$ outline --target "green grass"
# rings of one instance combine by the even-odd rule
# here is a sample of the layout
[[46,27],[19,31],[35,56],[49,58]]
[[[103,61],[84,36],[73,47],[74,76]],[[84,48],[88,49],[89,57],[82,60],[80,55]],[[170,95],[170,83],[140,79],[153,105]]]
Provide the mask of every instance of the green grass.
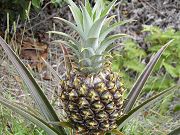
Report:
[[26,121],[22,118],[16,114],[15,114],[8,109],[4,108],[5,107],[0,106],[0,135],[47,135],[44,131],[27,121]]
[[132,119],[123,129],[123,131],[125,134],[126,135],[166,135],[172,131],[174,129],[180,126],[180,119],[175,119],[173,115],[175,115],[173,111],[169,109],[170,105],[172,102],[173,97],[175,97],[176,96],[172,94],[172,95],[165,97],[164,97],[162,101],[158,103],[152,108],[144,110],[141,114],[137,115],[137,117]]

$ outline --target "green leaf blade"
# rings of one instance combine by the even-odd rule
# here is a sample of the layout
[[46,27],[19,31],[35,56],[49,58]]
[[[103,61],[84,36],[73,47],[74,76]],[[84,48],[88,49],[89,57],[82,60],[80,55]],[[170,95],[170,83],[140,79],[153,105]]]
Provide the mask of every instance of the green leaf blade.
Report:
[[[0,37],[0,44],[9,58],[9,59],[13,64],[20,75],[24,81],[28,88],[30,94],[31,94],[41,113],[46,119],[46,120],[53,121],[59,121],[59,119],[53,108],[45,95],[42,90],[33,77],[21,60],[18,57],[15,53],[3,39],[4,38]],[[62,134],[63,135],[65,134],[65,132],[63,128],[61,127],[56,127]]]
[[35,115],[28,112],[14,104],[14,105],[6,99],[5,99],[1,97],[0,98],[0,103],[10,109],[22,116],[28,120],[32,122],[43,129],[45,131],[49,134],[52,135],[58,135],[58,132],[49,125],[49,124],[37,117]]
[[[107,52],[113,48],[111,47],[115,47],[114,46],[110,47],[109,46],[116,40],[120,38],[127,37],[128,35],[127,34],[123,34],[123,32],[121,35],[121,33],[119,34],[112,35],[108,37],[107,36],[107,40],[106,38],[100,45],[98,49],[97,47],[97,53],[100,54],[106,50]],[[108,50],[105,49],[109,48],[108,49]]]
[[180,127],[179,127],[175,129],[168,134],[169,135],[179,135],[180,131]]
[[156,102],[161,100],[163,96],[165,96],[171,93],[175,90],[179,88],[179,86],[175,86],[171,87],[167,89],[152,97],[148,99],[141,104],[136,107],[123,116],[118,119],[117,122],[118,128],[120,129],[131,120],[131,118],[135,117],[136,115],[137,117],[137,114],[147,107],[155,103]]
[[101,17],[106,15],[109,14],[109,13],[116,2],[118,0],[113,0],[103,11],[101,14]]
[[102,17],[95,22],[92,26],[88,34],[88,37],[91,38],[98,38],[100,34],[101,29],[102,29],[103,24],[106,18],[106,16]]
[[174,40],[170,40],[167,44],[162,47],[161,48],[154,56],[147,65],[144,70],[141,74],[137,80],[134,84],[134,85],[131,90],[127,98],[127,100],[124,105],[124,113],[125,113],[129,112],[132,108],[142,89],[150,75],[154,67],[164,51],[171,43]]
[[54,17],[54,18],[59,20],[63,22],[67,25],[69,26],[78,33],[79,33],[82,39],[86,38],[84,36],[84,34],[82,30],[83,29],[78,28],[77,26],[72,23],[71,22],[59,17]]
[[80,10],[72,0],[67,0],[70,5],[69,7],[71,11],[71,12],[73,15],[75,21],[79,29],[80,28],[82,31],[83,27],[83,18],[82,14]]

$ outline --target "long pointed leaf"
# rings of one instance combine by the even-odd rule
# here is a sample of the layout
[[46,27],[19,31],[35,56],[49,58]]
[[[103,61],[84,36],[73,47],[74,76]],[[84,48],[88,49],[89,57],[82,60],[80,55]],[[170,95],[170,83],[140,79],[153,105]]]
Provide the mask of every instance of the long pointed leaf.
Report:
[[154,56],[147,65],[144,70],[135,83],[130,92],[127,98],[127,102],[126,100],[124,108],[124,113],[126,113],[130,111],[135,103],[136,100],[146,82],[150,75],[154,67],[164,51],[171,43],[174,40],[170,40],[167,44],[162,47]]
[[134,21],[135,20],[126,20],[128,21],[123,21],[117,22],[113,24],[105,29],[102,29],[100,36],[100,41],[103,41],[108,34],[118,27],[127,23]]
[[67,0],[70,5],[69,7],[71,11],[71,12],[73,15],[75,21],[78,27],[78,28],[83,29],[83,19],[82,14],[80,10],[72,0]]
[[54,17],[54,18],[59,20],[63,22],[69,26],[78,33],[80,34],[81,38],[83,38],[84,40],[85,36],[84,38],[84,34],[82,30],[83,29],[78,28],[77,26],[72,23],[71,22],[59,17]]
[[88,12],[91,17],[92,15],[92,8],[90,2],[89,4],[89,0],[85,0],[85,7]]
[[88,12],[84,6],[85,5],[82,5],[82,9],[83,19],[83,28],[85,36],[87,36],[88,33],[93,23],[93,21],[90,16]]
[[53,34],[57,34],[65,37],[69,39],[76,44],[81,44],[79,42],[74,39],[74,38],[67,34],[63,32],[55,31],[49,31],[46,33]]
[[[77,55],[75,56],[80,57],[79,53],[80,54],[79,50],[80,51],[79,49],[81,48],[77,45],[75,45],[66,41],[60,40],[55,40],[53,41],[52,42],[52,43],[56,43],[60,44],[61,43],[66,46],[72,49],[72,51]],[[79,48],[78,49],[78,47],[79,47]]]
[[88,34],[88,38],[98,38],[100,34],[100,32],[102,28],[104,22],[106,18],[106,16],[105,16],[103,17],[102,17],[95,22],[91,28]]
[[46,65],[49,70],[50,68],[50,71],[55,78],[55,79],[57,82],[58,84],[62,79],[59,75],[47,61],[42,58],[42,59]]
[[96,17],[93,19],[97,19],[95,20],[93,21],[95,21],[100,18],[101,17],[101,13],[104,7],[103,6],[103,0],[97,0],[92,10],[92,17]]
[[22,116],[28,120],[32,122],[41,128],[45,131],[50,135],[58,135],[58,132],[54,129],[47,123],[34,115],[35,114],[30,113],[19,107],[14,104],[13,104],[6,99],[5,99],[1,97],[0,98],[0,103],[7,107],[8,108]]
[[96,50],[99,46],[98,42],[98,38],[88,38],[85,45],[86,47],[91,48],[94,50]]
[[69,122],[48,122],[49,124],[56,125],[61,125],[62,127],[73,128],[73,125]]
[[[59,121],[59,119],[53,108],[44,94],[42,90],[33,77],[21,60],[18,57],[15,53],[3,39],[4,38],[0,37],[0,44],[9,58],[9,59],[13,64],[14,65],[27,86],[29,91],[34,99],[41,113],[46,119],[46,120],[53,121]],[[62,134],[63,135],[65,134],[65,132],[63,128],[61,127],[56,127]]]
[[180,127],[179,127],[175,129],[168,134],[169,135],[179,135],[180,133]]
[[[123,37],[128,36],[127,34],[123,34],[119,33],[121,34],[110,35],[112,36],[106,37],[108,38],[104,40],[101,44],[97,50],[97,53],[100,54],[103,52],[116,40]],[[109,50],[111,49],[110,47]]]
[[180,87],[174,86],[170,88],[169,88],[166,90],[165,90],[158,94],[152,97],[145,101],[141,104],[136,107],[126,114],[119,119],[117,121],[117,125],[119,126],[118,128],[120,129],[132,119],[130,118],[136,117],[134,116],[138,116],[136,115],[142,111],[142,110],[158,101],[161,101],[159,100],[163,98],[162,97],[171,93],[178,88]]
[[118,0],[113,0],[104,10],[101,14],[101,17],[106,15],[109,14],[109,13],[116,2]]

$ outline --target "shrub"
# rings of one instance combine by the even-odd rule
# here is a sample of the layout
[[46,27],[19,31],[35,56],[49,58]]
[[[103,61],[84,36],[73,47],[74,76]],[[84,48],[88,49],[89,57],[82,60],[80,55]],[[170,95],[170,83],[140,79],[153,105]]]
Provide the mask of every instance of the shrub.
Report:
[[179,46],[180,40],[180,31],[175,31],[174,29],[170,28],[169,28],[164,31],[157,27],[151,26],[144,26],[144,28],[143,32],[147,32],[149,33],[147,37],[145,39],[145,43],[149,46],[146,50],[140,47],[136,42],[131,40],[127,41],[124,42],[124,44],[123,49],[119,52],[114,53],[115,57],[113,63],[114,69],[117,70],[123,71],[122,75],[127,86],[125,87],[130,88],[132,85],[134,80],[143,68],[149,59],[150,56],[154,53],[160,48],[162,47],[162,45],[171,39],[175,39],[171,46],[167,49],[165,53],[162,54],[162,56],[154,69],[155,71],[151,77],[149,79],[145,88],[146,91],[155,90],[162,90],[176,84],[180,77],[180,61],[177,60],[180,59],[180,44]]

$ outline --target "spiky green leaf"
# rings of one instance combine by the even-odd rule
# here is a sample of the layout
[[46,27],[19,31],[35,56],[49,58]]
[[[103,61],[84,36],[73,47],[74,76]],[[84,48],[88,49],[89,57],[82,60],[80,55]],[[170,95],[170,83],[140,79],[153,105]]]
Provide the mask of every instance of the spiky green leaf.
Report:
[[147,65],[144,70],[140,75],[136,82],[134,84],[127,98],[127,100],[124,105],[124,113],[126,113],[130,111],[135,103],[136,100],[146,82],[150,75],[154,67],[164,51],[172,42],[174,40],[170,40],[167,44],[162,47],[161,48],[153,57]]
[[92,8],[90,2],[89,4],[89,0],[85,0],[85,7],[91,17],[92,17]]
[[73,128],[73,125],[69,122],[47,122],[50,124],[59,126],[57,125],[59,125],[63,127],[70,128],[74,129]]
[[[13,64],[14,65],[27,86],[29,91],[31,94],[41,113],[46,119],[46,120],[55,121],[59,121],[59,119],[50,103],[49,102],[42,90],[35,80],[34,78],[23,63],[18,57],[15,53],[3,39],[4,38],[0,37],[0,44],[9,58],[9,59]],[[56,127],[62,134],[63,135],[65,134],[65,132],[63,128],[61,127]]]
[[[118,34],[112,35],[108,37],[102,42],[97,50],[97,54],[100,54],[105,51],[105,50],[107,51],[109,50],[106,50],[113,42],[114,44],[114,41],[123,37],[127,37],[129,35],[125,34],[120,34],[122,33]],[[109,48],[110,51],[111,48]]]
[[88,55],[93,56],[91,55],[95,55],[95,51],[90,47],[85,47],[87,48],[81,48],[81,53],[86,52],[88,52]]
[[90,29],[93,24],[93,21],[90,16],[88,12],[84,6],[82,4],[82,8],[83,20],[83,31],[86,38],[88,34],[88,33]]
[[104,22],[106,18],[106,16],[102,17],[95,22],[92,26],[88,34],[88,38],[99,38],[100,32],[102,28]]
[[135,21],[133,20],[126,20],[128,21],[123,21],[117,22],[113,24],[108,27],[106,27],[106,28],[101,30],[100,39],[100,41],[103,41],[110,32],[111,32],[118,27],[130,22]]
[[165,96],[173,92],[178,89],[178,86],[174,86],[170,88],[167,88],[169,89],[163,91],[156,95],[148,99],[141,104],[136,107],[130,111],[126,114],[121,117],[119,117],[121,118],[117,120],[117,125],[119,126],[118,128],[120,129],[126,124],[134,117],[136,117],[138,113],[142,112],[142,110],[151,105],[152,105],[156,102],[161,100],[163,96]]
[[79,56],[80,52],[79,48],[80,50],[79,45],[75,45],[72,43],[66,41],[60,40],[55,40],[53,41],[52,42],[52,43],[56,43],[57,44],[58,42],[59,45],[62,44],[72,49],[72,50],[76,55],[79,59],[80,58],[80,54]]
[[104,7],[104,4],[103,0],[97,0],[92,10],[92,15],[94,19],[94,21],[96,21],[101,17],[101,13]]
[[180,131],[180,127],[179,127],[175,129],[168,134],[169,135],[179,135]]
[[54,17],[54,18],[59,20],[63,22],[69,26],[79,34],[82,39],[85,39],[84,34],[82,30],[83,29],[78,28],[77,26],[72,23],[71,22],[59,17]]
[[83,29],[83,18],[82,14],[80,10],[75,3],[71,0],[67,0],[70,5],[69,7],[71,11],[71,12],[73,15],[75,21],[78,27],[78,28]]
[[35,115],[27,111],[19,106],[15,104],[14,104],[6,99],[1,97],[0,98],[0,103],[8,108],[22,116],[26,119],[32,122],[36,125],[43,129],[45,131],[50,135],[57,135],[59,134],[58,131],[57,131],[47,123],[43,120],[39,118]]
[[103,11],[101,14],[101,17],[106,15],[109,14],[109,13],[116,2],[118,0],[113,0]]
[[93,48],[91,49],[96,50],[99,46],[98,38],[89,38],[84,42],[86,43],[84,43],[86,48]]
[[69,39],[73,42],[78,45],[79,44],[81,44],[79,42],[69,35],[63,32],[55,31],[49,31],[46,33],[51,34],[57,34],[65,37]]

